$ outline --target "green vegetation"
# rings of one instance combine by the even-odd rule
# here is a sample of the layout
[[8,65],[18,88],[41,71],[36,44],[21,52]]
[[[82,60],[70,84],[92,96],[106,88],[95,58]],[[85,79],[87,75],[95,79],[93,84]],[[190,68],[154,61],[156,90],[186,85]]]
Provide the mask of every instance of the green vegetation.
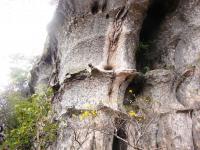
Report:
[[149,50],[150,48],[150,44],[152,43],[148,42],[140,42],[139,45],[139,47],[137,48],[142,49]]
[[41,149],[39,150],[45,149],[56,140],[58,127],[58,123],[51,118],[55,114],[52,110],[51,104],[51,100],[53,93],[52,89],[45,88],[36,94],[30,95],[28,84],[29,79],[30,75],[29,72],[32,66],[36,60],[36,58],[30,59],[18,54],[16,54],[11,60],[12,65],[10,75],[10,84],[5,88],[3,92],[0,93],[0,125],[4,125],[4,142],[0,144],[0,149],[20,150],[37,149]]
[[14,110],[12,116],[14,116],[15,126],[11,128],[7,128],[6,133],[5,131],[6,136],[5,137],[6,139],[3,145],[3,147],[9,147],[9,149],[17,149],[24,150],[31,149],[31,147],[37,147],[35,148],[45,149],[51,144],[55,141],[57,134],[58,123],[49,118],[53,115],[53,110],[52,112],[51,104],[52,90],[49,89],[44,92],[37,94],[32,95],[31,97],[26,100],[18,101],[14,106]]
[[147,116],[151,110],[151,107],[153,102],[150,96],[144,96],[138,95],[138,94],[134,92],[138,90],[137,89],[132,87],[131,88],[129,87],[127,91],[128,91],[127,95],[129,95],[130,96],[126,97],[128,102],[130,102],[125,104],[124,103],[124,107],[126,111],[129,116],[135,119],[135,121],[140,122],[142,122],[146,120]]
[[15,105],[21,101],[26,101],[26,100],[30,94],[28,85],[29,75],[29,71],[32,65],[31,62],[35,62],[34,61],[29,59],[25,59],[25,57],[19,54],[15,54],[17,55],[12,56],[10,62],[12,65],[10,69],[11,70],[10,74],[9,78],[10,76],[9,84],[1,91],[0,96],[0,125],[4,125],[4,128],[8,130],[8,129],[12,129],[16,127],[17,125],[15,110]]

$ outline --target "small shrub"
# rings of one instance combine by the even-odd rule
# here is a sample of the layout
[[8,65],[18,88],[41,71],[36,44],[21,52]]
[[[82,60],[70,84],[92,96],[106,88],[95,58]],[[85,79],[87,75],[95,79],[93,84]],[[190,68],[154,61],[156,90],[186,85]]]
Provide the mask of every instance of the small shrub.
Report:
[[17,149],[24,150],[31,149],[34,145],[34,144],[42,149],[43,149],[49,146],[56,138],[58,123],[54,122],[49,118],[50,114],[52,115],[51,100],[52,95],[52,91],[53,90],[49,89],[44,92],[37,94],[32,95],[28,100],[20,101],[15,105],[14,115],[16,120],[16,127],[11,129],[7,129],[6,134],[6,139],[3,145],[7,147],[9,147],[9,149]]

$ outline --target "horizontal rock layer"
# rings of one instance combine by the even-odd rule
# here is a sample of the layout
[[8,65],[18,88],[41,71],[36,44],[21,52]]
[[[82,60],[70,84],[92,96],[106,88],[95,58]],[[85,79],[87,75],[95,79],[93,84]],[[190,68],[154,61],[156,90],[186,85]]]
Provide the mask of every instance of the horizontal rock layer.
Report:
[[[48,149],[93,149],[97,150],[126,149],[130,150],[135,149],[152,149],[187,150],[200,149],[200,123],[199,119],[200,97],[200,65],[200,30],[200,5],[199,0],[168,0],[164,2],[160,0],[84,0],[60,0],[53,20],[49,27],[49,33],[46,44],[44,53],[40,61],[35,66],[32,72],[32,78],[31,82],[32,92],[37,91],[42,84],[48,84],[54,89],[55,93],[52,103],[56,112],[55,119],[60,121],[60,126],[57,141]],[[135,55],[140,41],[150,43],[150,47],[144,51],[140,51],[139,55]],[[143,75],[139,71],[145,68],[152,69]],[[127,111],[127,107],[134,108],[135,112]]]

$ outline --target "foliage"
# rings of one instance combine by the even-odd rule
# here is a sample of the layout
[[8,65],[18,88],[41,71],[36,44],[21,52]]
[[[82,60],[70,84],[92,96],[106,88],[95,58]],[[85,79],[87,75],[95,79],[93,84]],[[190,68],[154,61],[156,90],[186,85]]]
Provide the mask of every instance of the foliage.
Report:
[[9,146],[10,149],[18,149],[22,150],[29,149],[34,146],[35,142],[38,148],[39,147],[42,149],[46,147],[54,141],[56,137],[57,127],[58,129],[58,125],[57,123],[50,120],[49,116],[53,114],[50,101],[51,99],[52,94],[52,90],[49,89],[44,92],[37,94],[32,95],[28,100],[23,101],[19,101],[15,106],[14,116],[16,117],[16,127],[12,129],[8,129],[6,132],[6,140],[4,144],[5,146]]
[[139,45],[139,49],[142,49],[149,50],[150,46],[150,43],[146,42],[147,43],[143,42],[140,42]]
[[25,101],[30,94],[29,88],[28,86],[28,82],[30,74],[30,70],[37,59],[37,57],[29,58],[28,57],[21,54],[15,54],[11,56],[10,57],[10,65],[11,63],[9,78],[9,84],[5,87],[3,91],[0,92],[0,125],[2,125],[3,124],[5,128],[10,129],[15,128],[16,126],[16,119],[14,111],[15,110],[14,106],[20,101]]
[[128,99],[129,103],[124,105],[124,107],[129,116],[135,119],[135,121],[139,122],[144,121],[145,121],[146,115],[146,111],[149,111],[151,108],[152,101],[150,97],[149,96],[145,97],[138,96],[138,94],[136,97],[136,92],[135,94],[136,89],[130,88],[128,90],[128,94],[132,95],[128,97]]
[[0,124],[4,124],[4,127],[10,129],[14,128],[16,125],[16,119],[14,111],[15,108],[13,107],[20,101],[25,100],[25,98],[20,95],[22,94],[18,91],[6,90],[8,91],[4,91],[4,93],[1,93],[0,98]]

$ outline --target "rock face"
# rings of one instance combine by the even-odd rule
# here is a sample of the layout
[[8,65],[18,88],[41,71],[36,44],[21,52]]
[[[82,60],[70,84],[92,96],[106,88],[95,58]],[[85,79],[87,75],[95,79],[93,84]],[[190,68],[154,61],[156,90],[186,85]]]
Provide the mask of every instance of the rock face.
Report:
[[[60,0],[53,20],[49,27],[49,35],[46,42],[45,51],[40,62],[33,68],[31,85],[33,93],[40,84],[48,84],[54,89],[55,94],[52,100],[52,104],[56,113],[54,117],[60,124],[57,141],[48,149],[69,150],[67,149],[100,150],[126,150],[143,149],[184,150],[195,150],[200,149],[200,30],[200,0],[194,0],[105,0]],[[147,70],[145,74],[140,72]]]

